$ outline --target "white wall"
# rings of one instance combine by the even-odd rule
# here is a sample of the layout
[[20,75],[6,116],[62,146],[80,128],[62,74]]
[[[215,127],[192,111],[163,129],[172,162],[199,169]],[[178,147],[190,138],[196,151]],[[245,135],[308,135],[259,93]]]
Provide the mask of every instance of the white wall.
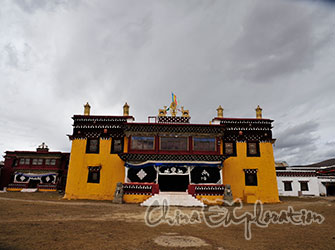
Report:
[[[305,177],[281,176],[277,176],[278,191],[280,196],[298,196],[298,191],[302,190],[301,189],[299,180],[300,181],[308,181],[308,187],[309,191],[302,191],[302,195],[307,195],[320,196],[319,189],[319,185],[318,178],[316,177]],[[292,183],[292,191],[284,191],[284,181],[291,181]]]

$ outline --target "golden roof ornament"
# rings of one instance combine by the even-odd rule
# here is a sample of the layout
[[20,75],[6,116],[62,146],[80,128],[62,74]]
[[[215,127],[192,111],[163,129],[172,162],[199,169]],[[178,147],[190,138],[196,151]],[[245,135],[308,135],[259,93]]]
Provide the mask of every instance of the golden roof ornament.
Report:
[[256,112],[256,118],[258,119],[262,119],[262,108],[260,108],[259,104],[255,110]]
[[177,116],[177,112],[180,111],[182,115],[182,117],[189,117],[189,110],[185,110],[183,106],[182,105],[181,109],[178,109],[178,105],[177,98],[172,92],[172,101],[169,107],[165,106],[164,107],[163,109],[159,109],[158,117],[163,117],[167,116],[167,112],[169,111],[172,117],[176,117]]
[[126,103],[128,102],[126,102],[123,107],[123,116],[129,116],[129,105]]
[[91,107],[88,102],[84,105],[84,114],[85,116],[89,116],[90,114],[90,109]]
[[223,118],[223,110],[224,110],[221,106],[220,104],[219,107],[217,109],[217,117],[219,118]]

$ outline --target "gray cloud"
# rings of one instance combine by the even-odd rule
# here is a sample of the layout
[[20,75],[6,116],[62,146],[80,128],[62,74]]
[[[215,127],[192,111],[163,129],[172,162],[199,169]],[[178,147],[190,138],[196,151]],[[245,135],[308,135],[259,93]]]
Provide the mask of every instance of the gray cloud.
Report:
[[156,115],[159,108],[170,103],[171,90],[176,93],[182,106],[190,110],[193,123],[207,123],[215,116],[218,105],[223,105],[225,117],[254,117],[257,104],[262,105],[264,117],[275,119],[274,135],[278,139],[275,149],[276,158],[286,160],[291,164],[300,163],[330,155],[331,149],[326,143],[335,140],[333,128],[335,114],[333,100],[335,74],[332,67],[335,63],[334,34],[335,19],[334,8],[312,1],[263,0],[233,1],[154,1],[150,0],[142,1],[129,0],[119,1],[19,1],[4,3],[0,11],[0,86],[3,96],[0,100],[0,150],[17,149],[33,149],[44,140],[52,149],[69,150],[71,145],[65,135],[71,133],[71,116],[82,112],[84,103],[90,102],[93,114],[118,115],[122,113],[122,105],[126,100],[130,105],[130,111],[138,121],[146,121],[148,115]]

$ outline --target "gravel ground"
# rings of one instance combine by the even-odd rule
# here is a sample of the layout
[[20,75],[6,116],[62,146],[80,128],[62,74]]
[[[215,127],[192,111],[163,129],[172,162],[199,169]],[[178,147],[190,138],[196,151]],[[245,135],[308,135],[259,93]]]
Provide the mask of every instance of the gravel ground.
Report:
[[[203,211],[199,208],[170,208],[165,218],[170,218],[170,226],[167,220],[156,226],[148,226],[145,222],[145,216],[147,208],[134,204],[113,204],[107,201],[92,201],[82,200],[72,201],[62,200],[62,195],[55,193],[29,193],[9,192],[0,194],[0,249],[183,249],[323,249],[335,249],[335,231],[333,230],[335,222],[335,197],[327,198],[314,198],[310,197],[298,198],[282,198],[281,204],[267,204],[263,206],[264,211],[279,212],[286,209],[290,206],[296,211],[309,210],[323,216],[324,220],[321,224],[315,223],[308,225],[278,224],[270,224],[266,227],[261,227],[251,224],[251,239],[246,241],[244,223],[236,225],[209,227],[204,219],[213,213],[207,209]],[[238,211],[237,216],[242,216],[247,212],[252,216],[254,209],[254,205],[245,205]],[[151,213],[151,220],[164,216],[161,208],[155,208]],[[217,207],[215,208],[223,213],[228,213],[232,216],[233,208]],[[185,222],[185,218],[192,219],[193,224],[187,223],[176,225],[176,217]]]

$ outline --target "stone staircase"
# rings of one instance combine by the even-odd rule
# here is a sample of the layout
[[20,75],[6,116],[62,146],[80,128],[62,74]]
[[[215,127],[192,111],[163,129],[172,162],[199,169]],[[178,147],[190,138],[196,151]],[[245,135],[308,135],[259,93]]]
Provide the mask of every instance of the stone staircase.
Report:
[[37,192],[39,190],[36,188],[24,188],[20,191],[23,192],[29,192],[29,193],[33,192]]
[[199,200],[195,198],[191,195],[185,192],[161,192],[158,194],[156,194],[140,204],[142,206],[151,206],[155,202],[154,206],[155,205],[161,206],[163,205],[163,201],[165,200],[167,201],[167,205],[172,206],[193,207],[202,207],[207,206]]

